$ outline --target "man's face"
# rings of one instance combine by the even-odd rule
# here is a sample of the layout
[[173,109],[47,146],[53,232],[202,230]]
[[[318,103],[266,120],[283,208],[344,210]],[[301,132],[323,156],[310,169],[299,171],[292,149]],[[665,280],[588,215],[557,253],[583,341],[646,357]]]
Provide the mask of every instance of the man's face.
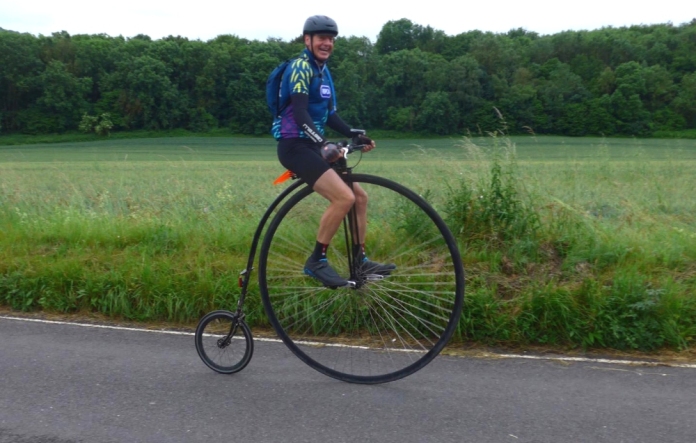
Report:
[[311,36],[307,35],[304,37],[306,46],[311,50],[315,58],[320,62],[326,62],[332,53],[334,44],[335,36],[328,34],[316,34]]

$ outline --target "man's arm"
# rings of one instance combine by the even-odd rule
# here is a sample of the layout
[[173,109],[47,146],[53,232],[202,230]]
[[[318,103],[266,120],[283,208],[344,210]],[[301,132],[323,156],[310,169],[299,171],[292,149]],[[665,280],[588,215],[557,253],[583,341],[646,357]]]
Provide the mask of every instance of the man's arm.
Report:
[[351,129],[340,117],[337,113],[333,112],[329,116],[327,120],[327,126],[345,136],[350,138],[354,135]]
[[324,144],[326,141],[317,129],[308,111],[308,107],[309,95],[301,93],[291,94],[291,100],[294,118],[296,122],[309,138],[317,143]]
[[[291,95],[291,99],[294,118],[296,122],[309,138],[315,142],[323,145],[327,141],[318,131],[308,111],[308,103],[309,97],[307,94],[297,93]],[[345,136],[351,138],[357,135],[340,117],[337,113],[333,112],[329,116],[327,120],[327,126]],[[361,142],[369,145],[373,144],[373,140],[363,135],[359,135]]]
[[348,138],[352,138],[355,143],[356,140],[361,144],[371,146],[368,148],[362,148],[363,152],[367,152],[375,147],[374,141],[370,138],[366,136],[364,130],[354,129],[350,128],[336,113],[332,113],[327,120],[327,125]]

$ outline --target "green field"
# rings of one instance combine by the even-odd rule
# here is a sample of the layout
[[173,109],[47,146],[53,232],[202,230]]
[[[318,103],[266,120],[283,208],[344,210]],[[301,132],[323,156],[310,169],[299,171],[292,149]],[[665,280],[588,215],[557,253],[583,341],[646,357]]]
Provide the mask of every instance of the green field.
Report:
[[[378,141],[378,149],[364,156],[357,171],[390,177],[424,194],[444,216],[460,240],[467,277],[467,302],[457,339],[489,343],[536,344],[646,350],[688,348],[696,336],[696,140],[568,138],[526,136]],[[43,310],[53,312],[98,312],[114,318],[191,323],[210,310],[235,306],[237,273],[243,269],[256,222],[281,188],[270,183],[283,169],[275,158],[275,143],[267,138],[195,138],[191,137],[68,143],[0,147],[0,304],[16,310]],[[265,323],[255,285],[249,301],[249,321],[253,326]]]

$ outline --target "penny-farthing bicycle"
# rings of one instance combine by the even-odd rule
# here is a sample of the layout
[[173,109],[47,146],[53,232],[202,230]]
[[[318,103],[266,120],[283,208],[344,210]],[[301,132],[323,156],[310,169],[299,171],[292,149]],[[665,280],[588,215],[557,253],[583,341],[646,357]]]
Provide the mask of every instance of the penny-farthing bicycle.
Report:
[[381,177],[356,173],[347,165],[346,156],[362,147],[355,143],[339,145],[345,155],[332,165],[349,186],[356,182],[369,194],[366,249],[371,261],[396,264],[396,268],[387,275],[365,273],[352,252],[359,236],[355,212],[351,210],[345,218],[342,229],[336,234],[327,253],[332,266],[350,282],[345,287],[327,287],[303,273],[304,264],[315,242],[320,219],[328,203],[301,180],[296,181],[279,195],[264,214],[255,232],[246,268],[240,275],[241,292],[236,311],[213,311],[200,320],[195,335],[196,348],[201,359],[213,370],[228,374],[240,371],[249,363],[253,352],[252,334],[244,319],[243,307],[253,267],[257,245],[269,220],[261,246],[258,267],[260,293],[266,314],[277,334],[294,354],[317,371],[342,381],[370,384],[388,382],[405,377],[421,369],[439,354],[455,331],[462,309],[465,281],[462,263],[455,239],[437,212],[420,196],[402,185]]

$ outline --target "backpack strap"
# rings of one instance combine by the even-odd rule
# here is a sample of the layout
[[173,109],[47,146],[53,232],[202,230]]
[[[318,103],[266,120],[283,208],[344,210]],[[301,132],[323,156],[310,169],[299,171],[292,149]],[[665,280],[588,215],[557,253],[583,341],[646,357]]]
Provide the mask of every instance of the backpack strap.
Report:
[[284,104],[281,104],[281,100],[280,97],[283,84],[283,80],[284,74],[287,69],[295,58],[289,58],[284,63],[284,67],[279,74],[280,80],[278,83],[279,87],[277,93],[278,100],[277,101],[277,112],[274,114],[279,117],[284,109],[289,105],[290,98],[288,97]]
[[[302,57],[294,57],[285,61],[283,70],[279,73],[280,79],[278,93],[278,108],[275,116],[280,116],[283,110],[289,105],[290,101],[289,96],[285,101],[285,103],[281,104],[280,95],[283,83],[283,77],[287,68],[291,65],[293,61],[300,59]],[[336,108],[336,97],[333,79],[332,78],[328,66],[324,65],[323,69],[329,81],[331,90],[332,98],[329,105],[329,114],[335,112]],[[312,76],[309,81],[309,85],[317,76],[317,75],[312,68]],[[321,79],[322,74],[321,70],[319,75]]]
[[324,69],[325,71],[330,84],[332,98],[330,102],[329,110],[329,114],[336,112],[337,104],[336,99],[336,95],[333,80],[331,76],[330,71],[327,65],[325,65]]

